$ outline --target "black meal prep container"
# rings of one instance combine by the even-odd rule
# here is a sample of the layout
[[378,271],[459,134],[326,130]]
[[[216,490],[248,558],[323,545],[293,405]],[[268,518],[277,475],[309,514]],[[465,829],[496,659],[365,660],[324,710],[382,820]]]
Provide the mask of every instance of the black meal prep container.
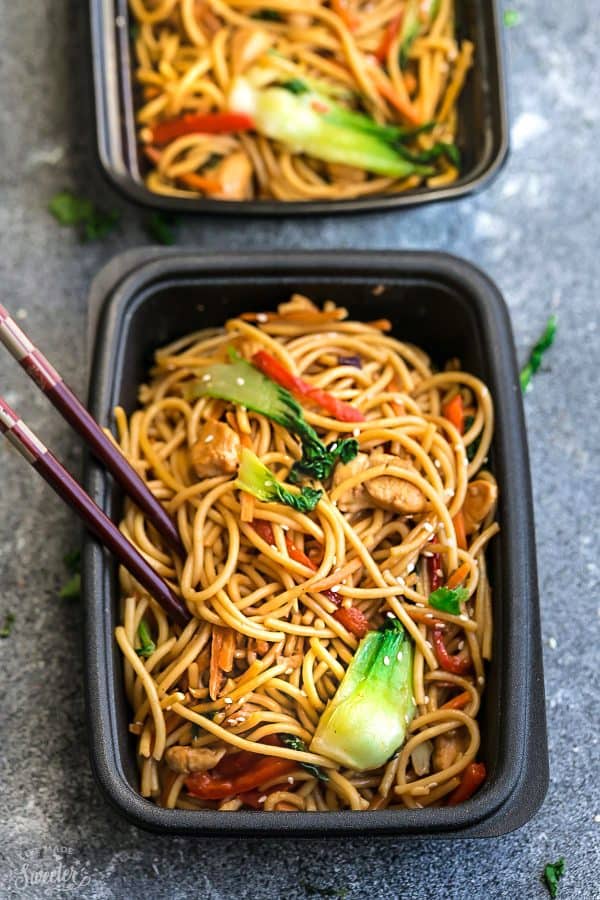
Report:
[[[548,767],[535,548],[527,447],[518,373],[508,313],[500,293],[487,277],[464,261],[438,253],[336,252],[275,255],[209,255],[161,249],[124,254],[103,270],[92,288],[91,307],[97,322],[89,398],[91,412],[102,425],[112,425],[112,407],[121,403],[130,413],[136,406],[137,386],[145,380],[154,349],[190,331],[218,325],[243,310],[271,308],[297,290],[319,301],[331,298],[349,308],[352,318],[390,318],[395,335],[424,347],[438,363],[459,355],[466,369],[484,379],[494,398],[497,422],[490,463],[500,484],[500,534],[490,544],[489,567],[494,593],[494,654],[481,713],[482,757],[488,769],[488,780],[469,802],[453,808],[317,813],[273,813],[166,810],[139,796],[133,737],[127,732],[130,716],[123,688],[121,657],[113,637],[119,600],[115,563],[91,536],[85,541],[83,589],[86,616],[85,635],[86,694],[91,760],[100,785],[110,802],[134,824],[162,833],[314,836],[345,835],[497,836],[522,825],[539,809],[547,787]],[[119,519],[121,499],[107,474],[89,459],[84,488],[113,519]]]
[[462,156],[463,173],[457,182],[445,187],[419,189],[405,193],[344,200],[287,202],[270,200],[234,202],[196,198],[165,197],[147,190],[143,178],[145,163],[138,150],[135,122],[135,93],[129,29],[130,18],[127,0],[89,0],[89,5],[97,143],[100,164],[112,183],[131,199],[142,204],[175,212],[236,214],[241,215],[290,215],[380,210],[411,206],[438,200],[453,199],[483,188],[502,166],[508,151],[508,128],[504,80],[500,0],[457,0],[459,13],[458,28],[461,37],[471,39],[476,46],[475,62],[459,104],[460,121],[458,143]]

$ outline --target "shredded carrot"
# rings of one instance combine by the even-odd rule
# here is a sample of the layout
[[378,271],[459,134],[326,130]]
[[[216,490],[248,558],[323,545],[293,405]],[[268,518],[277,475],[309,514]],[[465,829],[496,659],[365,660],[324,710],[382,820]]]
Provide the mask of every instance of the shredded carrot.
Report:
[[357,27],[358,21],[356,17],[351,12],[345,0],[331,0],[331,8],[342,20],[348,29],[352,31]]
[[464,582],[468,575],[470,570],[470,564],[466,561],[452,573],[448,579],[446,586],[450,589],[454,589]]
[[291,310],[285,313],[262,312],[264,313],[248,312],[241,313],[239,317],[244,321],[248,321],[289,322],[324,323],[334,321],[339,321],[344,318],[344,313],[339,309],[329,311],[313,310]]
[[375,74],[376,70],[372,68],[376,88],[380,95],[390,103],[404,118],[411,125],[418,126],[422,124],[421,116],[415,108],[410,99],[405,100],[398,95],[393,86],[381,72]]
[[223,630],[217,626],[213,626],[212,634],[211,653],[209,675],[209,696],[215,701],[218,697],[221,687],[223,675],[219,663],[223,642]]
[[200,175],[191,171],[190,173],[183,173],[177,176],[177,179],[182,182],[188,187],[194,190],[208,194],[214,194],[220,192],[222,188],[221,183],[216,179]]
[[464,413],[463,402],[461,394],[457,393],[442,409],[443,416],[451,422],[461,435],[464,434]]
[[286,535],[285,541],[289,556],[293,560],[304,565],[313,571],[316,571],[317,567],[305,553],[295,546],[292,540]]
[[222,636],[222,645],[219,654],[218,663],[220,668],[226,672],[230,672],[233,668],[235,645],[235,634],[232,628],[224,628]]
[[457,542],[459,548],[466,550],[468,546],[465,525],[463,513],[461,509],[455,516],[452,521],[455,529]]
[[468,704],[471,698],[471,695],[469,691],[466,691],[462,693],[455,696],[450,700],[443,704],[439,709],[461,709]]
[[[390,405],[391,405],[396,415],[401,416],[405,415],[405,408],[403,404],[391,401]],[[391,392],[400,392],[400,388],[393,379],[388,386],[388,390]]]
[[390,50],[399,33],[404,17],[404,9],[398,15],[391,19],[386,28],[382,39],[375,53],[376,57],[383,65],[386,61]]
[[372,321],[365,323],[369,326],[386,333],[390,332],[392,329],[392,325],[390,321],[386,319],[380,319]]

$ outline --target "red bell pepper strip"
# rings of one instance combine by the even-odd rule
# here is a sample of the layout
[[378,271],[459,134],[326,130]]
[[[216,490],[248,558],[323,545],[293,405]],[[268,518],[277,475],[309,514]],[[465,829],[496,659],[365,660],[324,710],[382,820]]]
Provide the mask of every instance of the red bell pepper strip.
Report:
[[464,802],[470,798],[481,785],[486,777],[486,766],[482,763],[472,763],[465,768],[460,784],[450,795],[447,801],[448,805],[453,806]]
[[347,607],[342,606],[333,613],[333,618],[339,622],[351,633],[360,638],[364,637],[369,630],[369,621],[361,610],[355,606]]
[[365,420],[364,414],[349,404],[339,400],[327,391],[315,387],[300,377],[293,374],[280,362],[266,351],[262,350],[254,354],[252,358],[253,364],[267,376],[281,386],[300,397],[311,400],[320,406],[334,418],[346,422],[357,422]]
[[471,693],[468,691],[464,691],[442,705],[439,709],[461,709],[469,703],[471,699]]
[[458,392],[448,403],[443,406],[442,411],[443,416],[451,422],[462,436],[464,433],[464,407],[462,397]]
[[275,546],[275,540],[272,528],[268,521],[260,519],[253,519],[251,524],[256,532],[265,542],[271,546]]
[[434,592],[439,588],[443,586],[443,575],[441,555],[436,553],[428,557],[427,558],[427,568],[429,577],[430,593]]
[[248,114],[229,112],[218,112],[202,114],[187,114],[180,117],[159,123],[152,130],[152,144],[166,144],[184,135],[196,133],[204,133],[213,134],[228,133],[252,130],[255,126],[253,119]]
[[397,37],[403,22],[404,16],[404,10],[389,22],[380,44],[375,53],[376,58],[382,63],[386,62],[390,48]]
[[[313,571],[317,570],[315,563],[302,551],[297,548],[289,537],[286,535],[286,545],[290,558],[308,567]],[[341,607],[342,599],[338,593],[330,589],[326,589],[319,592],[338,607]],[[335,612],[333,617],[336,617]]]
[[463,650],[459,653],[454,655],[449,654],[443,639],[443,631],[439,628],[434,628],[433,633],[433,644],[437,660],[440,666],[446,671],[459,675],[467,673],[471,668],[471,660],[469,654]]
[[246,771],[229,777],[216,774],[215,771],[194,773],[184,780],[188,791],[192,796],[207,800],[223,800],[254,789],[263,783],[274,778],[287,774],[297,767],[297,763],[292,760],[281,758],[263,756],[250,768]]

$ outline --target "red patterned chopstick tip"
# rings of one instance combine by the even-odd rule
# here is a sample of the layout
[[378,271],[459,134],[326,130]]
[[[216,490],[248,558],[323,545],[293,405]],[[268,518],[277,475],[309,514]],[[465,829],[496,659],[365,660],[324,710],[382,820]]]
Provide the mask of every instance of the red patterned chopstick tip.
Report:
[[11,354],[42,390],[47,391],[61,380],[59,375],[42,353],[37,349],[4,307],[0,305],[0,340],[7,348]]
[[36,462],[48,452],[45,446],[0,396],[0,433],[4,433],[12,445],[32,464]]

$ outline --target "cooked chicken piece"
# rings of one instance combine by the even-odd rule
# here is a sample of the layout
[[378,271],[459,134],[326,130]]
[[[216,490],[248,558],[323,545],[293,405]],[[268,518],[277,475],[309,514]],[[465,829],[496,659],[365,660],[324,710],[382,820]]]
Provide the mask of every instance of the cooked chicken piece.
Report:
[[344,164],[340,163],[328,163],[327,168],[331,177],[334,179],[340,179],[353,184],[361,183],[366,180],[367,174],[365,170]]
[[275,40],[275,35],[259,29],[249,27],[238,30],[234,36],[231,45],[231,55],[233,62],[233,72],[234,76],[242,74],[255,60],[271,47]]
[[463,514],[466,533],[470,534],[477,530],[480,524],[486,517],[496,503],[498,494],[497,487],[494,483],[484,479],[480,479],[470,483],[467,488],[466,496],[463,507]]
[[244,200],[250,198],[252,190],[252,164],[244,152],[237,151],[224,158],[216,167],[210,170],[210,181],[215,180],[219,185],[219,189],[210,192],[210,197],[229,200]]
[[439,772],[451,766],[457,759],[460,752],[462,751],[463,743],[455,730],[434,737],[434,749],[432,757],[433,768],[435,772]]
[[225,748],[217,750],[206,748],[194,748],[187,746],[182,746],[176,745],[167,749],[165,755],[165,759],[168,766],[172,771],[182,774],[190,774],[196,772],[201,772],[213,769],[225,754]]
[[[349,478],[369,468],[369,458],[367,454],[359,453],[354,459],[345,464],[338,464],[334,470],[332,482],[332,486],[334,489]],[[364,508],[368,503],[368,498],[364,484],[360,484],[345,492],[338,500],[338,507],[341,512],[354,512]]]
[[[420,489],[407,480],[393,476],[382,475],[366,482],[365,487],[370,499],[379,507],[408,516],[414,515],[424,511],[427,504],[426,497]],[[412,464],[406,460],[390,454],[382,453],[372,453],[369,462],[369,467],[384,465],[392,465],[411,468]]]
[[240,445],[240,439],[237,433],[226,424],[216,420],[211,419],[204,424],[199,431],[198,440],[191,450],[192,463],[197,475],[201,477],[209,477],[226,474],[233,474],[238,468]]

